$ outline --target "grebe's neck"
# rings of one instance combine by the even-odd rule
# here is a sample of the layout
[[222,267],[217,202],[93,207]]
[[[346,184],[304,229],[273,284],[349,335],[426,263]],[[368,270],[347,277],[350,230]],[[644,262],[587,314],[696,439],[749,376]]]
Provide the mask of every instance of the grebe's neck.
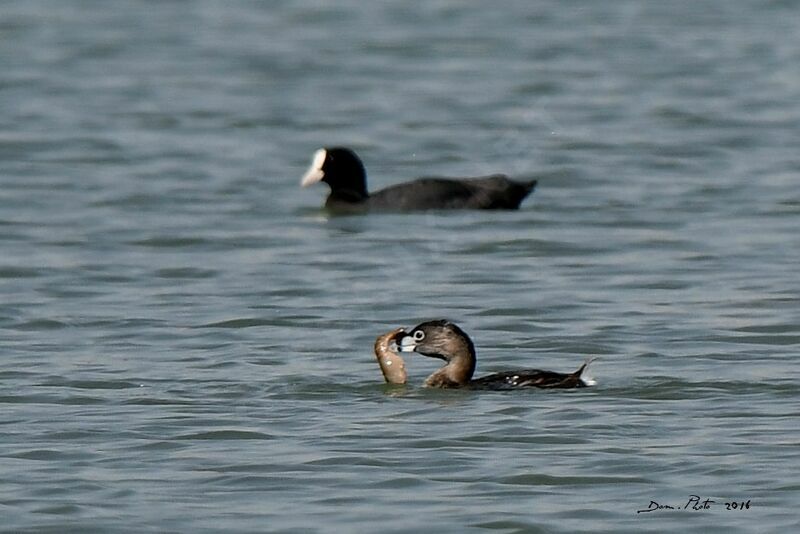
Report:
[[473,375],[476,363],[475,349],[470,339],[465,336],[450,336],[447,340],[447,347],[439,354],[431,356],[444,359],[446,364],[427,378],[424,384],[430,387],[454,387],[468,385]]

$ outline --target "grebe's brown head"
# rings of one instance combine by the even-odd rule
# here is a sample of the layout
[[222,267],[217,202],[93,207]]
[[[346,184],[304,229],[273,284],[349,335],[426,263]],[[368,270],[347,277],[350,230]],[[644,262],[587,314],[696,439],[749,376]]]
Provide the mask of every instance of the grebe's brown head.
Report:
[[400,336],[398,344],[401,351],[406,352],[414,351],[426,356],[438,358],[449,362],[455,358],[469,358],[474,360],[475,354],[474,346],[468,335],[457,325],[447,320],[435,320],[419,324],[408,332]]
[[474,372],[476,362],[474,345],[465,332],[452,322],[445,320],[436,320],[423,323],[415,327],[408,333],[400,336],[398,346],[404,352],[410,352],[415,351],[423,355],[444,360],[447,364],[429,376],[425,383],[427,386],[440,387],[457,387],[468,384]]

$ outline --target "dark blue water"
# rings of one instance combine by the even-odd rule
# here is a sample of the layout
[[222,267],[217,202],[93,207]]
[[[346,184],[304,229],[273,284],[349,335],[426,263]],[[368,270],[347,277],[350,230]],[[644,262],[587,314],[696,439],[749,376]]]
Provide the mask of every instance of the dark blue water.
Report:
[[[798,527],[800,284],[800,62],[798,5],[789,1],[670,2],[512,1],[481,5],[447,0],[401,4],[296,0],[264,2],[18,0],[0,6],[0,518],[5,531],[34,532],[784,532]],[[364,159],[374,189],[422,175],[476,175],[499,172],[540,182],[520,211],[333,217],[321,210],[326,188],[299,189],[298,182],[316,148],[336,144],[352,146]],[[371,351],[378,333],[446,316],[468,331],[478,347],[478,374],[521,366],[571,371],[591,354],[597,386],[586,390],[501,393],[427,390],[420,386],[437,362],[411,354],[409,387],[385,386]],[[652,502],[675,508],[636,514]]]

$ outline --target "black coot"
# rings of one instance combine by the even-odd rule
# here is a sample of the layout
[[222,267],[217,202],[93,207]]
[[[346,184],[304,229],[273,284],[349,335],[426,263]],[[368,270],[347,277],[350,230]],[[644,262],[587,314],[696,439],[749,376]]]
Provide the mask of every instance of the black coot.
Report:
[[341,212],[435,210],[442,209],[517,209],[522,201],[536,186],[536,180],[517,182],[501,174],[464,179],[429,177],[391,186],[373,193],[367,191],[365,168],[358,156],[351,149],[340,147],[319,149],[314,155],[311,165],[301,181],[303,187],[322,181],[328,184],[331,190],[325,204],[328,209]]

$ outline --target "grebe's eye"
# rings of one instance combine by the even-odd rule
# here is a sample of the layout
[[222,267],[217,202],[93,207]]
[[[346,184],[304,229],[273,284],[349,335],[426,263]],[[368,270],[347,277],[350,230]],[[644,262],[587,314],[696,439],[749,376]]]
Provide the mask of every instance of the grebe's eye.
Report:
[[413,337],[415,341],[421,341],[425,338],[425,334],[422,330],[418,330],[413,333]]

